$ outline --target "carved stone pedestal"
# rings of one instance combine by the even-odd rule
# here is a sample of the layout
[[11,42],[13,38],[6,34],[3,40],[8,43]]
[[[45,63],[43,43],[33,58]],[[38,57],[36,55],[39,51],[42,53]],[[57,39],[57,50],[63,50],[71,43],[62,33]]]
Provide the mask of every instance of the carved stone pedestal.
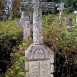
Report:
[[25,76],[26,77],[55,77],[53,76],[54,70],[54,53],[50,48],[43,44],[44,45],[37,45],[31,44],[25,52],[25,55],[28,59],[29,60],[25,62],[25,68],[27,72]]

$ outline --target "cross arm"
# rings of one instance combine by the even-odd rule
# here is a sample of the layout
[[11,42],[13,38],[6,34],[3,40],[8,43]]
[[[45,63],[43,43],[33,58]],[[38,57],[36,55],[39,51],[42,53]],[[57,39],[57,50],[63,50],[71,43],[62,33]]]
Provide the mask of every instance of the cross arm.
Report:
[[[55,8],[55,3],[53,2],[40,2],[40,8],[43,10],[52,10],[52,12]],[[33,10],[33,5],[34,7],[35,3],[27,2],[22,2],[21,5],[21,11],[29,10]]]
[[28,2],[22,2],[21,5],[21,11],[29,10],[33,10],[33,7],[34,3]]

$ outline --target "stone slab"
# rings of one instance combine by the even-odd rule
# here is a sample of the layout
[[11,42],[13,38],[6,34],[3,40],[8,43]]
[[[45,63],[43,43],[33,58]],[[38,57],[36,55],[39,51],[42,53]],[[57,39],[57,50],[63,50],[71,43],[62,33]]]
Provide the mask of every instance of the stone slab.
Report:
[[[49,10],[54,11],[55,7],[55,3],[53,2],[40,2],[40,8],[43,10]],[[35,3],[34,2],[30,3],[32,2],[22,2],[21,5],[21,10],[23,11],[28,10],[29,12],[29,10],[33,11]]]
[[39,60],[46,59],[50,59],[52,64],[53,62],[54,64],[54,52],[48,47],[44,44],[40,45],[37,45],[31,44],[25,52],[25,57],[26,57],[30,60],[37,60],[41,59]]
[[29,63],[29,77],[39,77],[40,75],[39,65],[39,61],[32,61],[30,62]]
[[53,77],[51,76],[52,74],[51,67],[53,71],[54,70],[53,67],[55,66],[52,65],[50,60],[39,60],[37,61],[29,61],[25,62],[26,64],[25,65],[26,67],[25,68],[27,72],[26,73],[25,77]]
[[51,75],[50,64],[50,60],[46,60],[48,61],[40,61],[40,77],[50,77]]

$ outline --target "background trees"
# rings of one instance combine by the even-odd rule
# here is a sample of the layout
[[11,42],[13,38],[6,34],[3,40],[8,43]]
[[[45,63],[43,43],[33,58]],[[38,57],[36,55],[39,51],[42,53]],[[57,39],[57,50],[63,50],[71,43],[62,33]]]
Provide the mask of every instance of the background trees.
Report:
[[[51,2],[60,3],[64,3],[65,7],[68,9],[68,13],[73,12],[75,10],[77,10],[77,0],[41,0],[44,1]],[[13,18],[19,18],[20,16],[20,5],[23,0],[13,0],[13,2],[12,6],[13,6],[12,13],[13,15],[12,14]],[[3,12],[6,2],[5,0],[0,0],[0,16],[4,15],[3,14]],[[32,0],[30,0],[30,1],[31,1]]]
[[13,14],[13,18],[19,18],[20,16],[20,5],[22,0],[14,0],[13,5],[13,11],[12,9]]
[[3,15],[3,11],[5,3],[5,1],[4,0],[0,0],[0,16]]

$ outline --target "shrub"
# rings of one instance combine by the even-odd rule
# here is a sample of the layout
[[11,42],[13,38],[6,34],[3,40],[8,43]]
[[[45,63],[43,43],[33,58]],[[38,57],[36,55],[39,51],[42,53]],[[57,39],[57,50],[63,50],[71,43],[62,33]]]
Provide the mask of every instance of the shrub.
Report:
[[18,46],[22,41],[22,29],[18,29],[16,26],[16,24],[17,20],[11,20],[13,21],[8,21],[4,23],[5,22],[0,22],[0,65],[1,63],[0,69],[0,73],[5,73],[8,67],[10,67],[11,63],[11,58],[10,53],[13,52],[14,53],[18,51]]
[[[77,54],[76,56],[77,52],[77,28],[76,26],[74,27],[67,28],[66,24],[65,26],[64,23],[65,22],[63,17],[63,20],[58,20],[57,16],[56,18],[57,19],[52,22],[51,21],[50,22],[48,17],[48,20],[45,20],[44,21],[43,25],[44,25],[43,29],[44,27],[44,40],[45,44],[47,44],[55,53],[55,71],[56,69],[55,73],[55,77],[58,76],[56,77],[60,77],[71,76],[72,74],[72,77],[77,77],[75,76],[76,72],[75,72],[77,69],[76,70],[77,64]],[[70,69],[70,70],[67,69],[71,68]],[[73,71],[71,70],[72,68],[73,70]],[[47,16],[49,17],[51,16]],[[71,73],[68,73],[69,72]]]

